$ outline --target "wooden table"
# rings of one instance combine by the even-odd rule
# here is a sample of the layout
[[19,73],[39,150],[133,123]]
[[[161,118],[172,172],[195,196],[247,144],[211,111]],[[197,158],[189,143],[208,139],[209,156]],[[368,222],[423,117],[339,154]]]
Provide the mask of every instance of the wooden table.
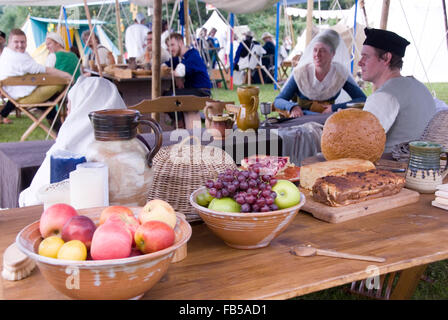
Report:
[[[110,74],[103,72],[103,77],[109,80],[115,84],[125,103],[129,107],[137,104],[145,99],[151,99],[152,85],[152,76],[142,76],[130,78],[120,78]],[[161,93],[171,88],[172,82],[171,77],[165,77],[167,76],[161,78]],[[99,74],[94,71],[86,69],[85,70],[93,75],[98,76]]]
[[[390,298],[410,298],[413,292],[425,265],[448,258],[448,242],[443,240],[448,238],[448,212],[430,205],[434,195],[422,195],[418,203],[337,224],[322,222],[303,212],[299,213],[288,228],[266,248],[251,250],[239,250],[228,247],[203,224],[193,225],[193,233],[188,245],[188,253],[185,260],[171,265],[166,275],[142,298],[149,299],[286,299],[338,286],[372,276],[371,269],[381,274],[402,270],[399,283]],[[14,282],[3,280],[3,294],[5,299],[68,299],[53,288],[36,269],[29,278]],[[17,234],[23,227],[39,218],[42,211],[41,206],[0,211],[0,254],[14,241]],[[349,253],[382,257],[388,259],[383,263],[376,263],[318,256],[310,257],[297,257],[288,253],[291,247],[301,243],[310,244],[316,247],[337,250]]]

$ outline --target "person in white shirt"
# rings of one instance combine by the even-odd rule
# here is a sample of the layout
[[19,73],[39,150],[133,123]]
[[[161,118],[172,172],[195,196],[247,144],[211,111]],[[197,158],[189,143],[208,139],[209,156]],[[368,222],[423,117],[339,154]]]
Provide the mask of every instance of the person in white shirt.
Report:
[[128,59],[133,57],[135,58],[139,57],[144,54],[147,33],[151,30],[145,25],[145,18],[142,13],[138,13],[134,21],[135,23],[131,25],[126,29],[125,36],[125,44],[128,55]]
[[166,20],[162,20],[162,27],[161,40],[161,44],[162,48],[168,51],[168,45],[166,44],[169,39],[170,31],[168,28],[168,24]]
[[[146,41],[146,45],[144,53],[139,57],[135,61],[139,64],[149,63],[152,63],[152,45],[153,35],[151,30],[147,34]],[[160,60],[161,64],[169,60],[170,60],[170,55],[168,51],[162,47],[161,48],[161,55]]]
[[88,46],[91,50],[83,62],[83,67],[86,68],[90,68],[89,61],[95,61],[95,65],[97,65],[97,60],[93,49],[95,44],[96,44],[97,49],[100,63],[102,65],[108,64],[108,60],[109,52],[110,52],[106,47],[101,44],[100,43],[98,38],[94,32],[90,38],[90,30],[85,30],[81,35],[81,37],[86,46]]
[[61,127],[55,142],[47,152],[44,160],[35,175],[29,187],[21,192],[19,198],[19,207],[41,204],[42,202],[37,195],[40,188],[50,183],[50,159],[52,154],[59,150],[67,151],[84,155],[89,144],[95,140],[93,127],[88,116],[90,112],[106,109],[126,109],[125,104],[120,95],[116,87],[113,83],[106,79],[98,77],[87,77],[81,76],[74,86],[70,90],[68,94],[67,117]]
[[401,75],[401,70],[406,47],[411,43],[393,32],[381,29],[365,28],[366,39],[363,44],[360,60],[358,64],[361,68],[362,79],[371,82],[377,89],[367,98],[363,110],[371,112],[378,118],[386,133],[386,143],[384,152],[390,152],[395,145],[419,139],[427,125],[436,112],[435,101],[426,86],[411,76],[405,77]]
[[[25,33],[19,29],[12,29],[9,35],[8,44],[0,57],[0,80],[15,76],[22,76],[28,74],[46,73],[64,78],[71,79],[71,74],[54,68],[44,66],[39,64],[26,52],[27,42]],[[2,88],[10,97],[23,103],[37,103],[46,101],[52,97],[58,91],[46,90],[53,86],[6,86]],[[13,103],[8,101],[0,114],[0,123],[10,124],[12,121],[7,118],[9,114],[15,107]],[[49,121],[53,120],[56,113],[55,108],[46,116]]]

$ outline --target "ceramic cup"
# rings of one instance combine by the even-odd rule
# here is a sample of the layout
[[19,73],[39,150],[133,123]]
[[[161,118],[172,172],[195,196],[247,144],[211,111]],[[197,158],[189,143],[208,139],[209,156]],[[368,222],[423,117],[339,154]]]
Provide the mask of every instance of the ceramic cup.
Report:
[[445,165],[445,168],[441,169],[441,155],[447,154],[443,149],[442,145],[437,143],[426,141],[414,141],[409,143],[410,155],[409,164],[406,173],[406,187],[420,192],[421,193],[434,193],[437,186],[443,183],[442,181],[448,173],[448,161]]

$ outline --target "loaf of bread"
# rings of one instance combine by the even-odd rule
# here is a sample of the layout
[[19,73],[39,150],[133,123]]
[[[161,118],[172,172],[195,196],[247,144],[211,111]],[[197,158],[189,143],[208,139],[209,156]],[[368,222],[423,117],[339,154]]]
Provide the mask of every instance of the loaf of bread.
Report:
[[355,109],[344,109],[330,116],[326,121],[322,132],[321,141],[321,150],[326,160],[331,160],[345,158],[352,158],[365,159],[374,162],[379,160],[384,151],[386,140],[386,134],[379,120],[371,112]]
[[315,163],[308,165],[302,166],[300,170],[300,186],[311,191],[314,184],[318,178],[327,176],[331,175],[334,176],[338,176],[343,175],[349,172],[361,172],[370,170],[375,169],[375,165],[371,162],[367,160],[348,158],[342,158],[344,159],[333,160],[322,162]]
[[393,195],[401,191],[405,184],[405,178],[386,170],[375,169],[364,172],[350,172],[342,176],[327,176],[318,179],[314,185],[312,191],[312,197],[315,201],[320,202],[333,207],[343,206],[368,200],[381,197]]

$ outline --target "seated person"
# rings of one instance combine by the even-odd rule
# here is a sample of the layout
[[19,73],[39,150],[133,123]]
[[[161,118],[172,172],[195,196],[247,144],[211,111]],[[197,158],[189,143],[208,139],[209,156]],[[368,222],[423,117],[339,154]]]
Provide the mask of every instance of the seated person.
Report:
[[85,30],[81,36],[82,40],[86,46],[90,48],[90,52],[85,56],[85,60],[83,62],[83,68],[90,68],[89,61],[94,61],[95,65],[99,64],[98,63],[94,51],[94,45],[96,44],[97,49],[99,58],[100,65],[104,65],[108,64],[108,58],[110,51],[104,46],[100,43],[98,38],[94,32],[90,38],[90,30]]
[[260,44],[260,43],[254,40],[255,33],[251,31],[249,31],[244,34],[246,39],[240,43],[235,54],[234,65],[234,69],[237,71],[242,71],[248,68],[252,70],[256,67],[261,56],[265,54],[266,52]]
[[[274,39],[273,35],[268,32],[264,32],[262,36],[262,40],[266,43],[263,45],[263,49],[267,52],[261,58],[262,64],[266,69],[272,76],[274,75],[275,63],[275,46]],[[262,74],[264,83],[273,83],[272,79],[265,73],[267,72],[263,70]],[[257,71],[252,78],[252,83],[262,83]]]
[[[146,41],[145,53],[136,59],[137,64],[153,63],[152,62],[152,48],[153,50],[152,44],[153,36],[152,31],[147,32]],[[170,60],[170,56],[168,51],[161,47],[161,55],[160,59],[161,63],[163,63]]]
[[46,67],[53,67],[59,70],[61,70],[73,75],[74,75],[73,83],[75,83],[80,75],[80,68],[78,65],[79,60],[75,53],[65,50],[65,44],[62,38],[59,34],[54,32],[49,32],[46,37],[46,46],[50,53],[47,58],[46,63]]
[[44,161],[36,173],[29,187],[21,192],[19,198],[19,204],[21,207],[39,204],[42,202],[37,198],[37,192],[41,187],[50,183],[50,159],[53,152],[57,150],[63,150],[84,155],[87,147],[90,143],[94,141],[94,132],[93,127],[88,116],[89,112],[105,109],[127,109],[115,85],[106,79],[99,77],[84,77],[82,76],[70,90],[68,94],[68,104],[67,117],[60,129],[59,133],[55,142],[46,154]]
[[[350,102],[364,102],[366,97],[353,78],[350,73],[348,50],[337,32],[331,30],[327,30],[315,36],[306,49],[298,64],[293,70],[292,74],[279,94],[274,101],[275,108],[288,112],[290,117],[299,117],[305,114],[320,113],[330,113],[345,108],[348,102],[335,104],[335,101],[343,88],[352,99]],[[290,101],[297,95],[298,101]]]
[[371,112],[378,118],[386,133],[386,144],[384,152],[391,152],[395,145],[413,140],[419,140],[429,122],[436,113],[436,107],[434,99],[426,86],[411,76],[404,78],[401,73],[406,46],[410,44],[406,39],[390,31],[364,28],[366,36],[361,53],[361,58],[358,64],[361,68],[361,75],[363,80],[372,82],[376,90],[367,99],[363,110]]
[[[182,35],[177,33],[172,33],[169,38],[169,46],[170,52],[173,57],[172,75],[176,78],[176,82],[175,95],[192,95],[202,97],[211,96],[211,92],[210,90],[212,86],[208,73],[207,68],[198,51],[194,48],[188,48],[184,43]],[[162,94],[171,96],[175,93],[172,90],[165,92]],[[171,60],[164,63],[171,68]],[[181,123],[183,122],[183,114],[179,112]],[[174,119],[174,113],[170,113],[171,119]],[[198,119],[200,113],[197,113],[196,120]]]
[[[37,63],[26,51],[27,42],[25,33],[19,29],[12,29],[9,35],[8,44],[0,57],[0,80],[15,76],[22,76],[28,74],[46,73],[64,78],[71,79],[71,74],[51,67],[46,67]],[[64,88],[60,86],[20,86],[5,86],[3,89],[14,99],[20,103],[29,104],[35,104],[47,101]],[[9,113],[16,107],[9,100],[0,114],[0,123],[12,123],[8,118]],[[46,117],[49,122],[52,122],[57,113],[54,107],[51,112]],[[55,123],[54,127],[56,132],[61,123]]]

